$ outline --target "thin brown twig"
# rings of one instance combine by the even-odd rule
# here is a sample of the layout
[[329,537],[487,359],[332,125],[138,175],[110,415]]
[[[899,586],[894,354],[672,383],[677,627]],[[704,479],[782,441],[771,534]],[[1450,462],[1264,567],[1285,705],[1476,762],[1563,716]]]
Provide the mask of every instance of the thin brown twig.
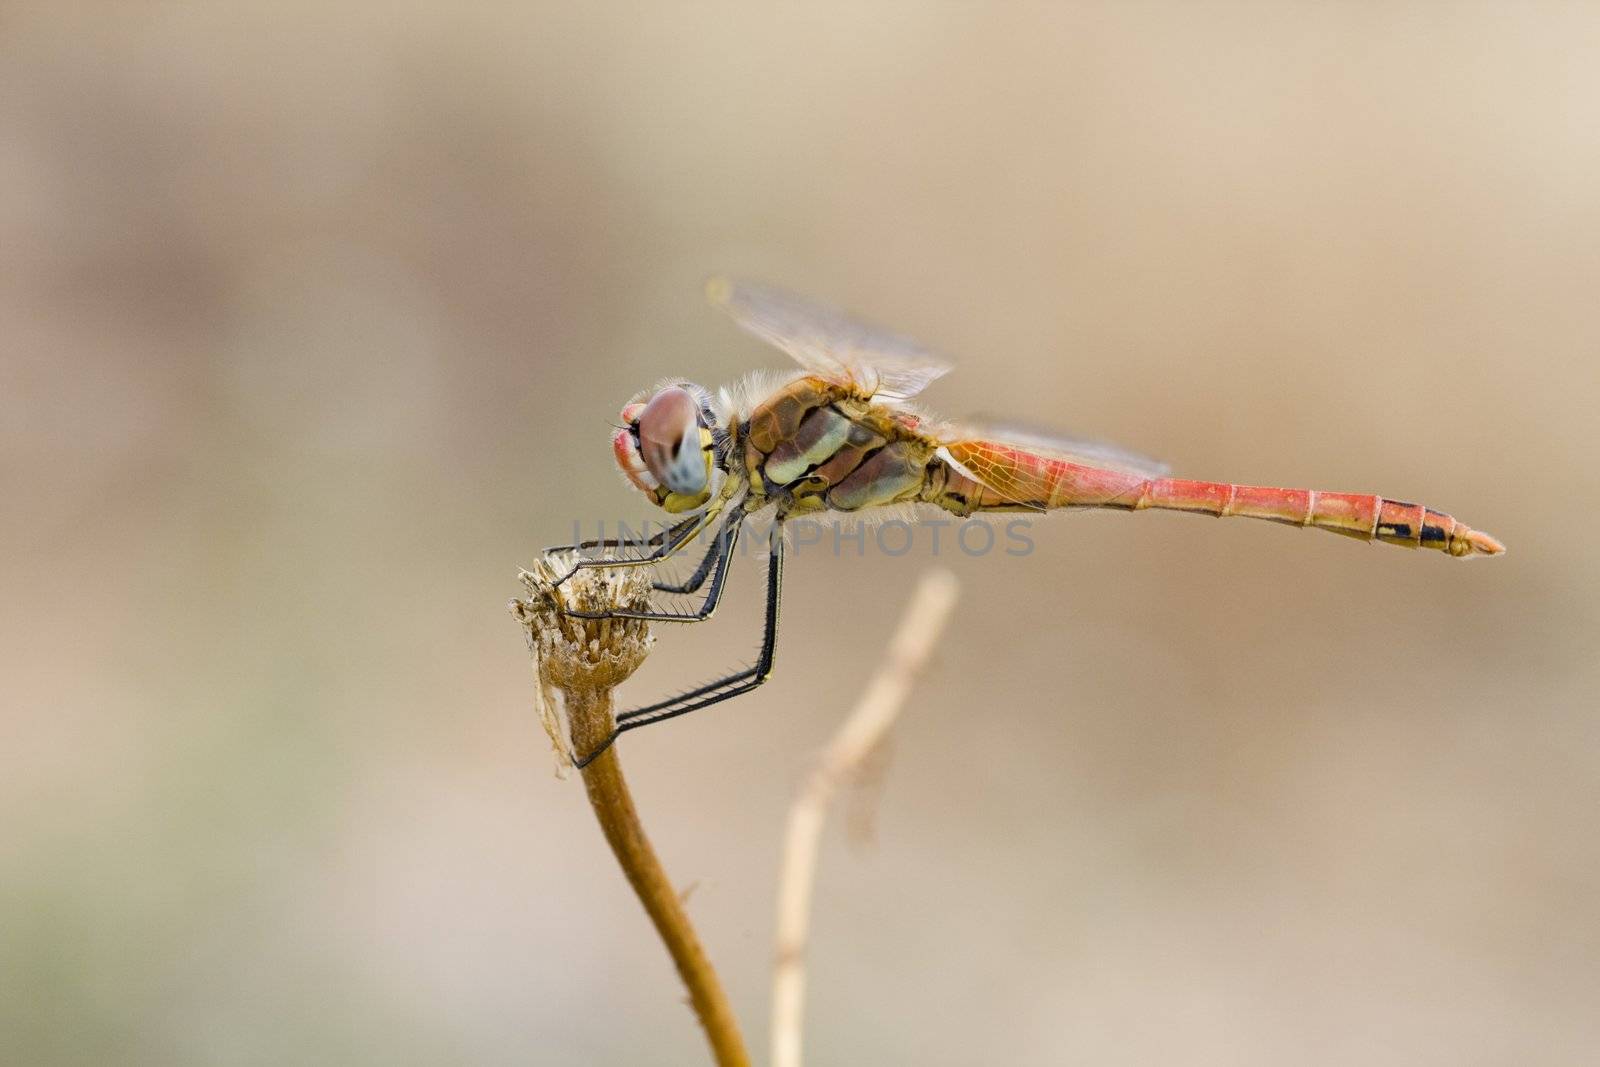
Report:
[[[617,748],[613,745],[582,770],[588,797],[615,856],[666,946],[688,991],[718,1065],[748,1065],[750,1061],[736,1019],[719,979],[694,930],[681,899],[646,836],[621,769]],[[579,752],[590,751],[609,734],[613,711],[611,690],[606,690],[585,706],[567,705],[574,742]]]
[[800,1067],[806,971],[805,954],[820,838],[829,804],[841,782],[852,776],[879,748],[904,705],[916,676],[930,657],[958,596],[958,584],[950,572],[936,569],[924,575],[904,613],[884,660],[851,714],[841,726],[799,792],[789,812],[779,888],[771,1031],[771,1067]]
[[[552,585],[553,574],[564,569],[561,561],[547,561],[522,576],[530,600],[512,602],[512,611],[525,626],[537,668],[543,704],[540,710],[558,753],[558,767],[571,765],[566,752],[592,753],[610,736],[614,723],[614,689],[642,663],[651,645],[647,624],[636,620],[579,620],[559,613],[563,600],[584,611],[643,606],[649,599],[649,578],[634,568],[579,571],[562,590]],[[686,987],[719,1067],[748,1067],[750,1060],[726,994],[677,893],[646,836],[613,746],[589,763],[582,772],[588,797],[613,853],[663,941]],[[562,693],[566,730],[548,705],[553,690]]]

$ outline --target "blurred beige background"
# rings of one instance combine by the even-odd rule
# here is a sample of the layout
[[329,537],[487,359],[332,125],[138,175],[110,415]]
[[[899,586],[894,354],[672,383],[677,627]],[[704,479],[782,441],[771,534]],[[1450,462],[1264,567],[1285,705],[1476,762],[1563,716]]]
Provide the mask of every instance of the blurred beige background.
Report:
[[[704,308],[699,281],[716,270],[752,275],[853,306],[961,359],[928,403],[1113,436],[1201,477],[1381,492],[1438,506],[1508,542],[1504,560],[1474,564],[1267,526],[1172,515],[1075,514],[1037,523],[1032,557],[952,558],[965,594],[943,656],[899,730],[869,848],[831,832],[819,886],[808,1037],[815,1064],[1581,1064],[1600,1042],[1600,725],[1597,721],[1596,405],[1600,400],[1600,11],[1589,5],[723,5],[200,5],[0,9],[0,676],[0,1061],[11,1064],[700,1064],[705,1052],[669,965],[604,848],[577,783],[553,780],[521,638],[504,609],[517,569],[583,517],[644,517],[610,465],[608,423],[632,392],[670,373],[714,384],[781,360]],[[859,690],[924,558],[812,554],[791,566],[777,678],[759,694],[624,740],[639,802],[758,1047],[764,1045],[776,842],[790,791]],[[750,655],[757,575],[748,564],[712,626],[670,632],[624,697],[645,701]]]

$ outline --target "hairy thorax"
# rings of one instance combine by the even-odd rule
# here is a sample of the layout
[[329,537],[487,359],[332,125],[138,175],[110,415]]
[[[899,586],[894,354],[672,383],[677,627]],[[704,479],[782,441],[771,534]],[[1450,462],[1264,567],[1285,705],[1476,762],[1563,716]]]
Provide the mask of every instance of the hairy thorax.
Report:
[[831,510],[848,511],[927,498],[944,482],[944,465],[936,460],[937,442],[920,431],[916,415],[873,402],[847,386],[814,377],[803,377],[787,385],[755,409],[739,430],[740,445],[754,507],[774,502],[786,514]]

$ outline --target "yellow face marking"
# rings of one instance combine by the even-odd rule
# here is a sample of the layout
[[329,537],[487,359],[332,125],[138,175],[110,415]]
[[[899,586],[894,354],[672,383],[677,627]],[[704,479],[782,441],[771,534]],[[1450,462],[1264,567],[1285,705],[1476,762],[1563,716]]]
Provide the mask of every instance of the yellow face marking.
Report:
[[700,430],[701,451],[706,470],[705,486],[697,493],[685,494],[672,492],[664,486],[658,487],[655,492],[658,505],[670,513],[679,513],[691,511],[704,505],[711,495],[711,488],[715,462],[714,435],[710,429],[702,426]]

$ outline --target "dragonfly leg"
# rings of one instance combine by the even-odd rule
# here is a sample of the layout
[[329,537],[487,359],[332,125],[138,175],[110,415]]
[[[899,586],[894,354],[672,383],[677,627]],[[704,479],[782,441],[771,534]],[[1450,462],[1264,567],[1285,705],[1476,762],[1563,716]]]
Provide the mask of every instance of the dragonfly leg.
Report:
[[572,544],[550,546],[544,550],[546,554],[555,554],[569,552],[580,552],[603,548],[607,549],[632,546],[658,547],[676,531],[697,519],[698,515],[691,515],[678,523],[663,528],[645,540],[614,538],[591,539]]
[[[683,547],[710,519],[710,514],[703,512],[688,517],[682,521],[657,533],[642,544],[653,549],[643,556],[621,559],[580,559],[563,575],[552,584],[558,588],[581,569],[639,566],[657,562],[670,556]],[[546,554],[604,548],[632,547],[639,543],[624,539],[601,539],[582,542],[572,545],[555,546],[546,550]]]
[[581,770],[612,745],[623,732],[690,713],[750,691],[765,682],[771,673],[775,655],[782,578],[783,542],[780,527],[775,523],[771,539],[762,643],[755,666],[729,675],[667,700],[628,711],[617,716],[617,724],[606,739],[593,751],[581,758],[574,756],[574,764]]
[[678,583],[655,581],[652,586],[654,591],[678,594],[687,594],[696,592],[703,586],[714,567],[731,553],[739,533],[739,527],[746,515],[743,511],[735,511],[724,524],[711,548],[706,552],[690,578]]
[[710,618],[718,607],[723,594],[730,565],[744,517],[742,512],[734,512],[724,523],[692,578],[678,587],[657,583],[654,589],[671,592],[692,592],[703,586],[707,573],[711,576],[710,588],[699,605],[690,611],[616,610],[596,612],[562,610],[569,617],[589,619],[618,618],[668,622],[699,622]]

